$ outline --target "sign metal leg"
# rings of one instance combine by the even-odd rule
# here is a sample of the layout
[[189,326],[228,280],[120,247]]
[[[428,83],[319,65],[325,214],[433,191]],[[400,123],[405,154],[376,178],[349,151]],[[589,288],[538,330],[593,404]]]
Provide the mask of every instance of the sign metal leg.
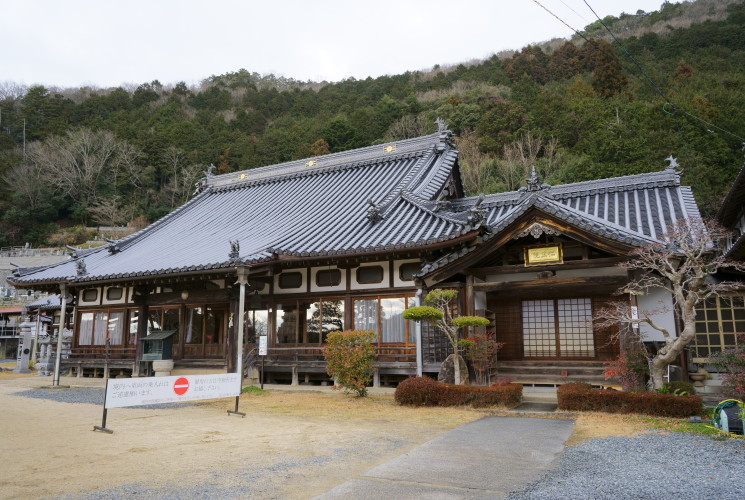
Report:
[[107,378],[106,382],[104,396],[103,408],[102,421],[101,426],[94,426],[92,431],[100,431],[108,434],[112,434],[113,430],[106,428],[107,414],[106,402],[106,398],[108,390],[109,381]]
[[239,410],[239,406],[240,396],[236,396],[235,399],[235,409],[233,410],[227,410],[227,413],[230,414],[241,415],[239,416],[245,417],[247,413],[241,412]]

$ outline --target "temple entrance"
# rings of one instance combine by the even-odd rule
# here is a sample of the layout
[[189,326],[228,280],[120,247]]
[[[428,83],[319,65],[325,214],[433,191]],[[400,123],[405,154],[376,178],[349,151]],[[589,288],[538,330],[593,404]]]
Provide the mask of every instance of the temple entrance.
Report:
[[186,308],[184,339],[184,359],[215,358],[223,358],[226,353],[227,325],[227,309],[223,306],[193,306]]
[[592,300],[588,298],[568,298],[564,299],[525,300],[521,301],[523,342],[523,353],[525,358],[595,358],[595,347],[592,320]]

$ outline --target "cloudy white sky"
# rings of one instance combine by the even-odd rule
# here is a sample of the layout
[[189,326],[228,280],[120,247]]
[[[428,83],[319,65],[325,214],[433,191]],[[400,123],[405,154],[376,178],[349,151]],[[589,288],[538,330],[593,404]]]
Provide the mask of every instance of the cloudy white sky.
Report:
[[[531,0],[267,0],[0,0],[0,81],[63,87],[85,85],[104,87],[158,80],[163,83],[197,82],[206,77],[244,68],[263,74],[272,73],[301,80],[334,81],[350,77],[361,78],[430,68],[435,64],[459,63],[556,37],[568,37],[573,32]],[[596,19],[583,0],[538,0],[574,28],[580,29]],[[586,0],[600,16],[656,10],[663,0]]]

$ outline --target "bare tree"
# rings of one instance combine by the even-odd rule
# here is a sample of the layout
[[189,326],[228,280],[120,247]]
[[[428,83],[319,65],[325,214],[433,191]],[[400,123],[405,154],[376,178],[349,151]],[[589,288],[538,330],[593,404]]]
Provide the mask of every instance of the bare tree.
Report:
[[68,132],[63,136],[51,136],[43,142],[31,143],[28,148],[28,160],[38,170],[43,172],[45,180],[58,191],[71,197],[83,206],[87,208],[100,201],[101,189],[113,187],[115,191],[121,175],[126,175],[128,182],[138,186],[140,177],[138,161],[140,154],[138,150],[124,141],[117,140],[112,132],[104,131],[93,131],[84,128]]
[[38,208],[41,201],[47,196],[48,190],[44,188],[46,180],[43,175],[43,172],[32,164],[24,163],[15,166],[3,175],[3,180],[11,191],[27,201],[29,208],[34,209]]
[[742,285],[735,282],[713,280],[712,275],[722,268],[745,270],[745,264],[724,259],[716,247],[727,237],[728,232],[714,223],[708,221],[683,219],[668,228],[663,237],[664,243],[653,244],[634,250],[631,259],[620,265],[633,273],[634,279],[623,288],[625,293],[640,294],[661,289],[670,293],[673,304],[678,314],[682,328],[678,336],[653,320],[654,311],[633,310],[629,304],[619,304],[602,310],[596,316],[600,326],[614,324],[637,325],[646,324],[663,334],[664,344],[651,359],[650,370],[653,385],[656,389],[662,387],[667,367],[675,361],[686,346],[695,339],[695,306],[709,298],[735,289]]
[[171,208],[173,208],[187,201],[193,190],[194,183],[198,180],[202,173],[202,167],[197,164],[191,164],[187,163],[184,151],[174,146],[170,146],[163,151],[162,156],[163,160],[169,165],[169,178],[166,184],[162,187],[162,192],[168,196]]
[[386,140],[394,141],[418,137],[427,134],[432,128],[431,123],[423,112],[417,115],[406,115],[391,124],[385,135]]
[[132,219],[135,211],[135,207],[131,205],[124,205],[119,196],[116,195],[97,202],[92,205],[89,210],[96,222],[104,226],[118,226],[123,225]]
[[489,185],[494,175],[493,171],[494,167],[495,159],[489,155],[482,153],[479,147],[479,138],[477,132],[470,130],[465,130],[454,140],[459,151],[460,167],[465,189],[468,194],[477,194],[486,192]]
[[19,100],[25,95],[29,88],[25,85],[10,81],[4,81],[0,83],[0,100]]
[[540,136],[526,131],[514,142],[504,145],[502,159],[498,162],[496,171],[497,175],[507,187],[511,191],[518,189],[530,175],[532,167],[536,167],[541,177],[545,179],[558,168],[557,160],[558,142],[554,137],[546,141]]

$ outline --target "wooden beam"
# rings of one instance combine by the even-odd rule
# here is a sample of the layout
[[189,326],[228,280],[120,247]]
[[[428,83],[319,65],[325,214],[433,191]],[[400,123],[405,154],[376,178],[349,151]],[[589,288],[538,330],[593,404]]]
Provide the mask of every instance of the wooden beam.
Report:
[[558,265],[534,266],[527,267],[521,264],[515,265],[494,266],[474,268],[467,269],[467,272],[477,276],[484,276],[490,274],[521,273],[532,273],[549,270],[587,269],[603,267],[611,267],[628,260],[626,257],[608,257],[602,258],[573,261],[566,261],[562,264]]
[[514,291],[549,288],[554,289],[558,287],[573,287],[598,286],[609,287],[613,286],[620,287],[629,281],[625,276],[605,276],[603,277],[587,277],[555,278],[539,279],[528,281],[496,282],[476,283],[473,286],[474,290],[495,292],[498,291]]

